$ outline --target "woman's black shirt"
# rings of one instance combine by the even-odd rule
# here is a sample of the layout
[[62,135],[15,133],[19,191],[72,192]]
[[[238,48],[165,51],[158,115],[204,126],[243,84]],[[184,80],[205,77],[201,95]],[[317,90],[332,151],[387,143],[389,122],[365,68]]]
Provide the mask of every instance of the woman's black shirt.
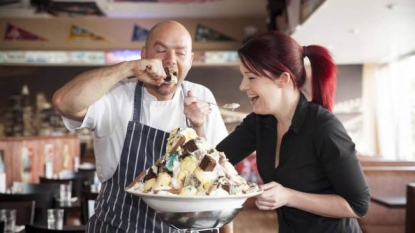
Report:
[[[334,115],[319,105],[307,101],[305,97],[301,94],[290,128],[283,137],[281,142],[279,166],[275,169],[275,158],[277,134],[277,121],[275,117],[270,115],[259,115],[252,113],[246,117],[240,125],[226,138],[217,146],[217,150],[225,152],[231,163],[235,165],[256,150],[258,171],[265,184],[274,181],[288,188],[307,193],[322,194],[338,194],[344,198],[359,217],[366,214],[370,198],[369,189],[360,166],[356,153],[354,144],[341,123]],[[356,219],[343,218],[343,219],[330,218],[317,215],[294,208],[284,206],[277,209],[280,233],[304,233],[309,232],[324,233],[357,233],[361,231]]]

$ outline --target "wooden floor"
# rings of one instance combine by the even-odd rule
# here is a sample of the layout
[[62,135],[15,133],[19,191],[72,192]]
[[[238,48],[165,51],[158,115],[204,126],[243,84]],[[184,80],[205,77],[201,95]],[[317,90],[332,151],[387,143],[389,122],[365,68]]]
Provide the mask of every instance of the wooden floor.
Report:
[[253,208],[243,208],[238,214],[234,220],[234,233],[278,233],[278,222],[277,215],[275,211],[265,211]]

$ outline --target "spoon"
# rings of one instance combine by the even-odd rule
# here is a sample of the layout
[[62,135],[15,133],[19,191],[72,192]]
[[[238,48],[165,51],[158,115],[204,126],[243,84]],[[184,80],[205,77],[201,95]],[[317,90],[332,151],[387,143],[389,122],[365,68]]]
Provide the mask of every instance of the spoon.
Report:
[[223,109],[232,110],[232,111],[239,107],[241,105],[237,103],[227,103],[223,105],[218,105],[214,103],[202,100],[199,100],[199,102],[204,102],[210,105],[213,105]]

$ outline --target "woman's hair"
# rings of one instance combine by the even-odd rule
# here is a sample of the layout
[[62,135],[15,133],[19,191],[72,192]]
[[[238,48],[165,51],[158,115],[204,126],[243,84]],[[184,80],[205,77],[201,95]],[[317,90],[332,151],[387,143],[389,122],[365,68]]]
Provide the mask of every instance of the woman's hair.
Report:
[[[289,36],[274,31],[261,34],[248,40],[238,51],[241,61],[245,67],[255,74],[271,78],[278,77],[284,72],[290,73],[295,88],[300,89],[304,86],[306,79],[306,75],[304,65],[304,58],[308,56],[311,66],[312,73],[311,75],[312,101],[319,104],[332,112],[334,100],[336,84],[336,67],[328,50],[321,46],[314,45],[306,46],[301,46],[293,39]],[[271,75],[266,74],[267,70]]]

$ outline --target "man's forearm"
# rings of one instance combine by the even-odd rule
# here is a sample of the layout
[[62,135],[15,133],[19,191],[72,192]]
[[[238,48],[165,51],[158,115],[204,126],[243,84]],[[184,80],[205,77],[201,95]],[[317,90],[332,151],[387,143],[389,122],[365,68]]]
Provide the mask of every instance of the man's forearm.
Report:
[[123,62],[115,65],[89,71],[83,73],[77,76],[71,81],[55,92],[52,100],[54,105],[62,114],[71,118],[78,119],[83,118],[89,106],[90,106],[101,97],[113,86],[120,80],[129,76],[132,74],[130,66],[132,66],[127,62]]
[[221,233],[233,233],[233,222],[231,222],[227,224],[220,228],[219,231]]

